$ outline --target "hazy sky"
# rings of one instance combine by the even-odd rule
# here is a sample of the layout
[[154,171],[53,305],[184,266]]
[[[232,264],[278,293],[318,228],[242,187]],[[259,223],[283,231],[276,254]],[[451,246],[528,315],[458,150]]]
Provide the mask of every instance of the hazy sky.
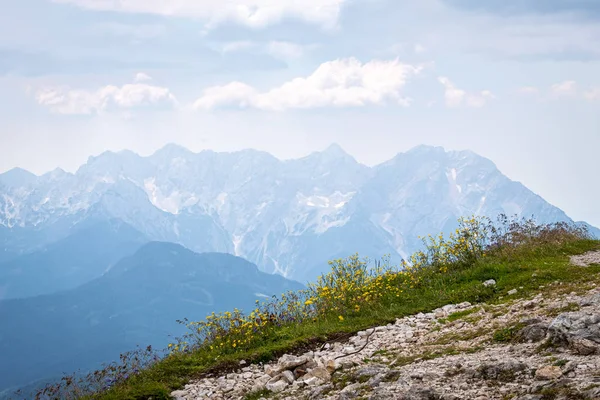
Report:
[[281,158],[298,157],[336,142],[363,164],[377,164],[420,143],[443,146],[449,149],[470,149],[492,159],[506,175],[523,183],[576,219],[584,219],[600,227],[600,178],[600,1],[594,0],[104,0],[15,0],[3,3],[0,26],[0,172],[18,166],[39,174],[59,166],[72,172],[94,153],[127,148],[145,155],[172,141],[196,151],[209,148],[219,151],[258,148]]

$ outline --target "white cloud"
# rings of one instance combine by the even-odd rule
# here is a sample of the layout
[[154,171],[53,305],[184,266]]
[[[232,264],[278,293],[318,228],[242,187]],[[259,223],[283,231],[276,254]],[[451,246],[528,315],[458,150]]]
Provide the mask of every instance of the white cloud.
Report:
[[101,113],[113,107],[124,109],[130,109],[143,106],[164,104],[171,106],[177,104],[176,98],[167,88],[140,83],[124,84],[120,87],[110,85],[91,91],[79,89],[59,88],[46,88],[37,91],[35,98],[38,103],[49,108],[54,112],[62,114],[88,114]]
[[410,100],[401,96],[401,91],[409,78],[419,72],[421,68],[401,63],[397,60],[387,61],[374,60],[363,64],[355,58],[348,58],[322,63],[309,77],[299,77],[286,82],[280,86],[264,92],[242,82],[233,82],[223,86],[212,87],[205,90],[202,96],[195,102],[194,107],[198,109],[211,109],[230,106],[242,107],[251,107],[264,110],[280,111],[288,109],[303,109],[327,107],[356,107],[370,105],[380,105],[392,102],[406,107]]
[[252,105],[251,103],[253,99],[257,97],[258,93],[256,89],[244,83],[235,81],[223,86],[217,86],[205,89],[202,97],[197,100],[194,104],[194,108],[211,110],[218,107],[237,106],[235,107],[245,108]]
[[104,10],[133,13],[141,13],[194,18],[207,21],[209,26],[214,26],[226,21],[233,21],[250,27],[259,28],[276,23],[287,17],[293,17],[329,28],[335,26],[339,16],[341,7],[346,0],[237,0],[233,1],[213,0],[52,0],[58,3],[67,3],[94,10]]
[[140,82],[149,81],[153,79],[148,75],[146,73],[140,72],[135,75],[134,82]]
[[553,97],[570,97],[576,95],[577,91],[576,86],[576,82],[572,80],[568,80],[570,81],[566,81],[552,85],[550,91]]
[[414,52],[418,54],[421,54],[426,52],[427,51],[426,47],[425,47],[421,44],[418,43],[414,45]]
[[600,99],[600,88],[591,88],[585,92],[583,90],[578,89],[578,85],[576,81],[572,80],[565,81],[554,84],[542,91],[534,87],[523,87],[519,89],[519,93],[527,95],[532,95],[536,96],[540,99],[547,100],[572,99],[585,99],[589,101]]
[[594,88],[584,93],[584,97],[589,101],[600,100],[600,88]]
[[474,108],[482,107],[490,100],[496,98],[490,91],[486,90],[476,93],[470,93],[464,90],[458,88],[446,77],[439,77],[438,80],[445,88],[445,99],[447,107],[459,107],[465,105],[469,107],[476,107]]

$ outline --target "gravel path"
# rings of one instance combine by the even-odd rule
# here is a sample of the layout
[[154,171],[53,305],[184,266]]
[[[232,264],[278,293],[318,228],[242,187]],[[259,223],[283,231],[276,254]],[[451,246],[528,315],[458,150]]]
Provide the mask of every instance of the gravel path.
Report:
[[571,256],[570,259],[571,264],[583,267],[586,267],[592,264],[600,264],[600,250],[596,251],[591,251],[581,255]]

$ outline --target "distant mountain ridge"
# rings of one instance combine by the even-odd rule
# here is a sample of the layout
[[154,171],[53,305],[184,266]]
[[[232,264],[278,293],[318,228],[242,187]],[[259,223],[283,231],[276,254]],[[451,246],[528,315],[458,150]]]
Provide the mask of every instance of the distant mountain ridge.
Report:
[[176,323],[177,319],[203,320],[210,313],[238,308],[248,312],[253,308],[256,300],[303,288],[301,284],[276,275],[261,272],[254,264],[233,255],[214,253],[197,254],[179,245],[159,242],[151,242],[142,246],[133,254],[122,259],[103,275],[76,288],[42,296],[0,301],[0,392],[8,388],[24,386],[40,379],[60,376],[74,371],[98,368],[101,363],[117,360],[120,353],[151,344],[159,349],[167,347],[169,335],[178,336],[185,331],[184,327]]
[[[108,152],[92,157],[73,174],[59,170],[34,178],[20,170],[0,175],[0,239],[5,243],[0,261],[43,245],[51,238],[65,237],[73,225],[89,219],[120,219],[150,239],[178,243],[197,252],[217,251],[242,256],[265,270],[303,281],[312,279],[327,268],[327,260],[356,253],[374,258],[389,253],[394,261],[405,257],[421,246],[417,236],[453,229],[459,216],[477,214],[494,217],[500,213],[529,217],[533,215],[541,222],[572,221],[563,211],[551,205],[521,184],[510,180],[497,169],[493,162],[470,151],[445,151],[442,147],[419,146],[373,168],[360,164],[337,144],[299,159],[282,161],[265,152],[250,150],[228,153],[205,151],[195,153],[176,145],[168,145],[148,157],[142,157],[130,151]],[[22,183],[14,177],[26,176]]]
[[142,234],[121,221],[117,220],[102,220],[98,222],[89,221],[75,226],[72,233],[68,236],[32,252],[18,256],[4,262],[0,262],[0,299],[23,298],[58,292],[62,290],[73,289],[102,275],[124,257],[132,254],[140,247],[148,241]]

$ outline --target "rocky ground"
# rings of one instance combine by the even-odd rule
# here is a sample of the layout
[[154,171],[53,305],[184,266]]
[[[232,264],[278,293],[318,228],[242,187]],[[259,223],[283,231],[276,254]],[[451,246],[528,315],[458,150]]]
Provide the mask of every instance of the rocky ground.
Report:
[[[343,342],[329,343],[313,351],[299,355],[285,355],[275,362],[264,365],[246,365],[242,360],[239,371],[224,376],[204,378],[172,393],[173,398],[180,400],[215,399],[406,399],[416,400],[485,399],[543,400],[550,399],[600,399],[600,289],[593,284],[577,287],[554,282],[533,298],[519,298],[519,287],[507,292],[502,305],[473,305],[466,303],[445,306],[430,313],[415,315],[399,319],[394,323],[360,332]],[[585,266],[590,263],[600,263],[600,251],[572,259],[573,264]]]

